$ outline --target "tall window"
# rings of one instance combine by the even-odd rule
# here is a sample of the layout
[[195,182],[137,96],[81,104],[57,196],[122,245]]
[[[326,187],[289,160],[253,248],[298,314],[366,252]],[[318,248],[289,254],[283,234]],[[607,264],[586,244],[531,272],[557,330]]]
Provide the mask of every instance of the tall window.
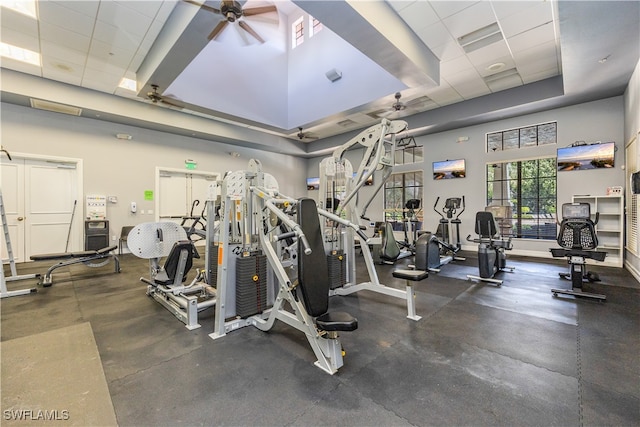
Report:
[[309,37],[313,37],[316,34],[322,30],[323,26],[321,22],[315,18],[311,16],[309,16],[309,26],[310,30],[309,33]]
[[556,204],[557,186],[556,175],[557,171],[555,158],[543,158],[533,160],[508,162],[488,164],[486,172],[487,180],[487,206],[509,206],[511,213],[510,218],[500,219],[502,234],[509,234],[513,237],[556,240]]
[[304,20],[301,15],[292,25],[291,31],[292,37],[292,48],[296,47],[303,43],[304,39]]
[[[423,171],[417,171],[415,172],[410,172],[394,174],[389,178],[385,184],[384,193],[384,209],[385,207],[384,217],[385,221],[394,221],[401,222],[406,215],[405,208],[407,201],[413,199],[417,199],[422,201],[423,189]],[[419,221],[422,220],[421,210],[417,212]]]

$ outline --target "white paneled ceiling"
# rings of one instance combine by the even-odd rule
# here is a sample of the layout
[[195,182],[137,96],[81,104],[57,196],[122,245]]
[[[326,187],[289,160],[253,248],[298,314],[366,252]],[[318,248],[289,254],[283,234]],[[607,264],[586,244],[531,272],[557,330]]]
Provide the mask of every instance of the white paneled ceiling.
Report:
[[[354,107],[334,96],[331,103],[335,110],[323,112],[323,116],[306,122],[278,124],[260,122],[260,114],[247,118],[224,110],[225,99],[214,105],[188,104],[174,114],[189,114],[263,131],[297,140],[298,126],[322,138],[362,128],[384,117],[414,117],[418,126],[428,112],[460,104],[460,111],[468,101],[536,83],[555,82],[554,77],[561,76],[565,87],[579,88],[579,84],[567,81],[574,75],[584,76],[585,61],[580,62],[580,55],[590,50],[580,45],[577,31],[586,32],[585,39],[589,39],[589,19],[598,20],[600,25],[612,24],[606,16],[618,7],[624,16],[637,11],[637,2],[523,1],[388,1],[387,13],[376,4],[376,16],[367,14],[367,2],[309,1],[249,1],[242,2],[244,7],[275,3],[279,16],[279,30],[268,37],[280,37],[279,46],[289,46],[289,23],[297,17],[311,13],[322,21],[326,31],[335,33],[372,58],[370,67],[385,68],[395,79],[407,109],[392,111],[395,90],[367,98]],[[199,39],[205,28],[212,29],[221,18],[183,1],[115,1],[111,0],[57,1],[37,1],[37,20],[4,7],[0,8],[2,42],[41,53],[42,65],[38,67],[2,57],[2,67],[49,80],[147,103],[146,94],[154,79],[160,80],[161,91],[172,83],[182,70],[168,70],[172,62],[185,69],[207,44]],[[241,66],[262,45],[253,43],[247,47],[240,45],[230,53],[210,58],[215,67],[225,67],[225,61],[233,61],[234,76],[227,84],[260,79],[267,85],[260,66]],[[434,55],[439,63],[438,84],[410,84],[402,73],[411,63],[419,69],[424,66],[417,57],[424,54]],[[357,9],[355,27],[375,29],[376,36],[357,42],[358,34],[348,34],[340,24],[345,7]],[[631,40],[630,49],[620,61],[618,75],[628,77],[638,61],[638,40]],[[621,34],[614,29],[599,35],[597,55],[604,57],[614,51]],[[391,67],[369,53],[366,44],[373,50],[377,44],[387,46],[393,40],[398,52],[389,52],[395,66]],[[237,84],[235,102],[269,106],[270,100],[255,101],[261,94],[258,89],[244,95],[242,84]],[[621,88],[603,78],[593,83],[602,95],[620,95]],[[368,87],[345,76],[340,81],[342,93],[348,94],[352,84],[366,95]],[[393,36],[408,30],[418,42],[411,51]],[[624,36],[638,37],[639,17],[627,17],[635,27],[623,23]],[[124,76],[138,81],[139,94],[117,87]],[[3,87],[3,101],[16,102],[18,90]],[[567,68],[566,56],[582,67],[579,73]],[[385,21],[405,26],[385,33]],[[208,43],[238,43],[229,36]],[[480,41],[467,44],[475,32],[480,33]],[[194,81],[191,90],[196,94],[204,89]],[[593,61],[586,66],[596,70],[604,64]],[[173,51],[159,49],[162,43],[175,46]],[[220,2],[212,1],[205,4],[218,9]],[[289,98],[298,95],[289,84]],[[64,96],[56,95],[59,99],[47,99],[65,103]],[[282,49],[272,49],[274,55],[283,55]],[[192,48],[175,50],[179,43]],[[378,82],[371,80],[366,82],[371,89]],[[273,60],[268,57],[260,58],[265,64]],[[380,10],[388,15],[380,22]],[[216,98],[215,89],[205,89],[212,92],[210,98]],[[463,112],[456,120],[464,124]],[[396,59],[407,57],[406,65]],[[314,109],[314,102],[309,102],[306,108]],[[283,106],[280,96],[274,103]],[[147,119],[143,126],[154,127]],[[216,53],[215,45],[207,50]]]

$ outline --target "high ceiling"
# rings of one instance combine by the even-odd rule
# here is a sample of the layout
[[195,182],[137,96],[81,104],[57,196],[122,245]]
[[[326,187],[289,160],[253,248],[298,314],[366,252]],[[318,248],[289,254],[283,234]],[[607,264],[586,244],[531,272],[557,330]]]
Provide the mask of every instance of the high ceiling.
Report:
[[[306,156],[325,148],[322,139],[355,131],[379,121],[381,117],[406,119],[413,134],[423,134],[622,94],[640,55],[640,3],[636,1],[323,1],[241,1],[244,11],[275,4],[277,13],[268,8],[258,15],[246,16],[224,28],[211,42],[207,37],[225,18],[213,10],[222,8],[220,2],[206,2],[203,7],[187,1],[39,1],[36,8],[38,19],[1,7],[1,41],[42,54],[41,67],[2,57],[2,101],[30,106],[33,98],[79,107],[79,115],[186,135]],[[291,45],[291,25],[301,16],[308,25],[309,15],[319,20],[324,28],[293,49]],[[123,76],[137,81],[135,92],[118,87]],[[154,105],[147,97],[155,83],[162,99]],[[394,110],[395,93],[400,91],[402,110]],[[325,75],[335,69],[342,77],[333,82]],[[237,24],[245,22],[265,43]],[[304,138],[298,138],[299,128],[303,128]]]

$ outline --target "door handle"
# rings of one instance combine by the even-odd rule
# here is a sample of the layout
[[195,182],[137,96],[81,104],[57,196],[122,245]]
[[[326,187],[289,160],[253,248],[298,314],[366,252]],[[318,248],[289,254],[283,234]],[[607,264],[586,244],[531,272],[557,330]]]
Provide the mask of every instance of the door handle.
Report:
[[26,218],[22,217],[17,217],[18,222],[19,221],[22,221]]

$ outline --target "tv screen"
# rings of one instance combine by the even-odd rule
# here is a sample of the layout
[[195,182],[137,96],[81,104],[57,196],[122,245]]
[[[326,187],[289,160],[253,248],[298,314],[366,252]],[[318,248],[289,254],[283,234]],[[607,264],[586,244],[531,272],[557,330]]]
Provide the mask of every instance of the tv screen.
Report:
[[448,179],[457,178],[464,178],[466,175],[465,159],[459,159],[457,160],[449,160],[443,161],[433,162],[433,179],[436,180]]
[[591,169],[614,168],[614,162],[615,142],[602,143],[560,148],[557,149],[557,171],[587,170]]
[[319,177],[313,177],[309,178],[306,178],[307,188],[307,190],[319,190]]

